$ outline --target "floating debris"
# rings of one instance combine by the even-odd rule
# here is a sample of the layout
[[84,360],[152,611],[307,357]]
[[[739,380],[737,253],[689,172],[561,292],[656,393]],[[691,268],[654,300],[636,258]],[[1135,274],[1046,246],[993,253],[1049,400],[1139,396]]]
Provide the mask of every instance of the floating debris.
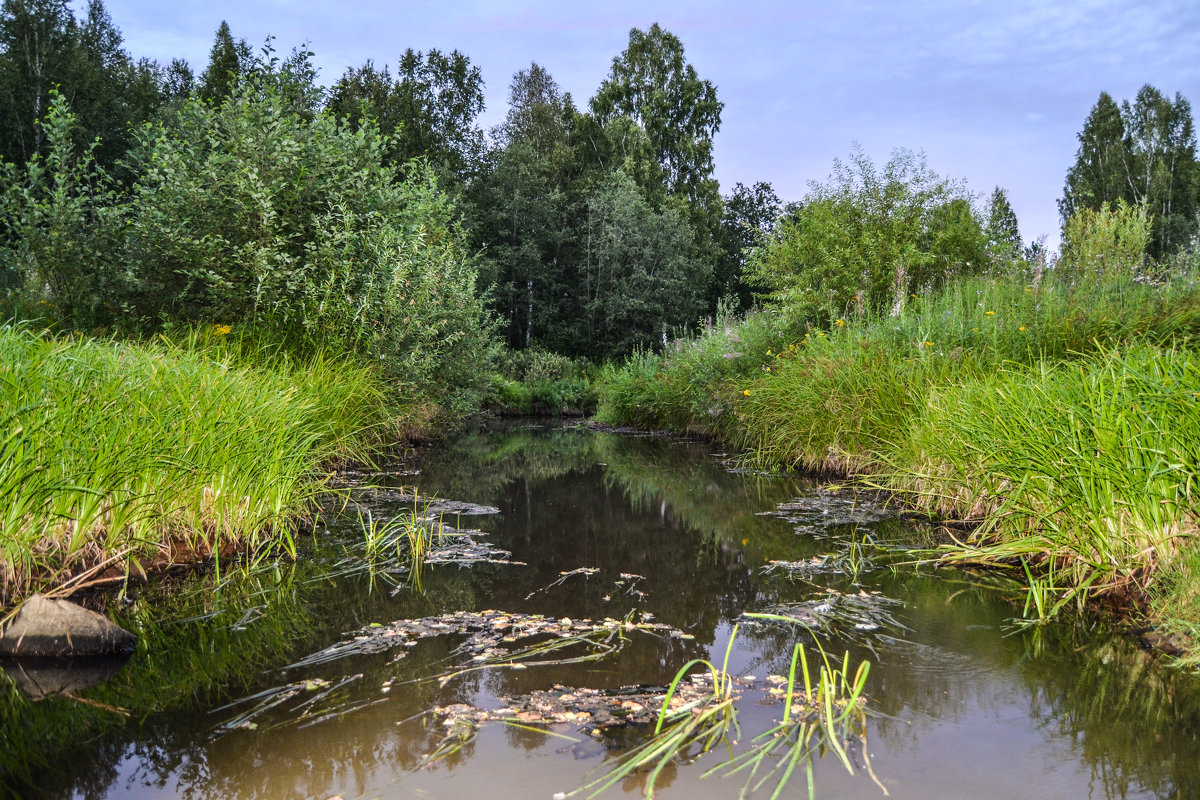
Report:
[[794,561],[774,560],[770,561],[761,568],[761,572],[765,574],[782,573],[790,577],[807,577],[813,575],[837,572],[841,571],[836,555],[826,554],[818,555],[802,561]]
[[797,533],[822,533],[831,528],[850,525],[866,525],[899,517],[898,513],[860,494],[814,488],[810,493],[789,502],[780,503],[774,511],[758,512],[758,516],[779,517],[795,525]]
[[[647,593],[636,588],[640,582],[646,580],[645,576],[632,573],[627,573],[623,572],[619,575],[620,579],[614,583],[617,588],[623,590],[626,595],[633,596],[639,600],[644,600],[647,595]],[[609,601],[612,596],[606,595],[603,600]],[[643,616],[648,618],[648,614]]]
[[260,727],[258,720],[267,712],[298,696],[302,698],[298,703],[287,709],[288,715],[286,720],[273,727],[288,724],[298,724],[302,727],[336,717],[382,701],[378,699],[363,702],[351,703],[344,698],[343,688],[362,679],[363,675],[359,673],[342,678],[335,683],[321,678],[310,678],[271,688],[240,699],[215,709],[211,713],[217,713],[248,705],[245,710],[217,726],[213,733],[214,738],[237,729],[256,730]]
[[474,538],[489,535],[481,530],[461,530],[442,525],[434,545],[424,556],[424,564],[456,564],[464,568],[477,563],[494,563],[527,566],[525,562],[511,560],[511,552]]
[[378,479],[412,477],[421,474],[420,469],[410,468],[395,468],[397,469],[374,470],[363,471],[351,469],[342,469],[333,474],[327,482],[327,486],[332,489],[339,489],[354,488]]
[[[444,726],[451,727],[464,720],[477,725],[488,721],[515,722],[529,726],[573,725],[591,736],[605,729],[656,723],[669,688],[664,686],[631,685],[615,689],[571,688],[555,683],[550,690],[537,690],[528,694],[498,697],[502,707],[489,709],[458,703],[436,708],[431,712]],[[696,707],[714,697],[712,673],[696,673],[678,684],[668,704],[669,710],[679,711],[690,705]]]
[[[419,639],[452,634],[468,637],[453,652],[471,658],[475,665],[470,669],[518,660],[547,652],[547,643],[519,651],[511,649],[516,642],[535,637],[569,639],[565,644],[592,643],[618,639],[628,632],[641,631],[683,639],[693,638],[673,626],[641,620],[608,618],[598,621],[587,619],[556,619],[537,614],[512,613],[496,610],[486,610],[479,612],[462,611],[411,620],[399,620],[386,625],[375,624],[361,629],[342,641],[308,656],[283,669],[291,669],[326,663],[350,656],[373,654],[399,649],[393,660],[399,660],[407,654],[402,648],[412,647]],[[461,674],[461,670],[449,675]]]
[[410,487],[396,488],[369,487],[355,493],[354,499],[358,504],[371,507],[401,503],[413,503],[421,517],[434,518],[446,515],[471,516],[500,514],[500,508],[455,500],[443,499],[420,494],[416,489]]
[[575,575],[582,575],[589,577],[599,572],[599,568],[586,567],[583,567],[572,570],[559,572],[560,577],[551,583],[536,590],[526,595],[525,600],[529,600],[537,594],[548,590],[562,584],[569,578]]

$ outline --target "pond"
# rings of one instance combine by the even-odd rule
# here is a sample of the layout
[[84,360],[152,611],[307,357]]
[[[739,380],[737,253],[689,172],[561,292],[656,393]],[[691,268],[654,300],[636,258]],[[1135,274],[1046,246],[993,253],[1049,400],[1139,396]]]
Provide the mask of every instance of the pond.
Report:
[[[735,725],[711,752],[670,760],[655,780],[657,798],[733,798],[747,785],[747,773],[707,775],[777,724],[784,712],[771,689],[787,674],[796,642],[816,669],[823,650],[834,666],[867,664],[864,723],[841,742],[850,770],[828,745],[798,767],[780,796],[807,797],[809,775],[818,798],[1014,798],[1200,798],[1200,682],[1096,623],[1017,627],[1023,594],[1004,579],[916,565],[912,549],[930,545],[932,530],[871,503],[801,478],[741,472],[708,444],[524,422],[473,433],[373,474],[345,475],[349,502],[330,499],[295,561],[223,566],[204,576],[164,580],[111,603],[109,613],[140,636],[139,649],[127,665],[101,665],[112,675],[91,688],[35,701],[18,689],[14,665],[0,695],[0,776],[9,797],[158,798],[553,798],[600,778],[653,731],[653,724],[603,725],[595,708],[544,727],[528,715],[537,698],[596,696],[616,709],[638,709],[692,659],[707,659],[736,676]],[[435,554],[459,557],[423,569],[419,588],[383,554],[367,554],[364,533],[413,508],[412,486],[423,495],[461,503],[415,506],[462,532],[434,541]],[[649,778],[644,769],[616,782],[603,796],[640,796]],[[770,797],[778,772],[749,796]]]

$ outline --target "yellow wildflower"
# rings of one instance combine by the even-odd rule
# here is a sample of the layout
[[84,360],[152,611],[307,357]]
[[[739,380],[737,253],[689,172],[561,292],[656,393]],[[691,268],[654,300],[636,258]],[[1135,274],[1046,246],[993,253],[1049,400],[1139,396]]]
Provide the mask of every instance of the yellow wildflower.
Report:
[[1019,331],[1022,332],[1026,331],[1026,326],[1023,326],[1023,325],[1019,327]]
[[818,336],[822,337],[826,336],[824,332],[818,332]]
[[743,395],[748,396],[750,396],[751,393],[750,392],[747,388],[746,390],[743,390]]
[[216,336],[223,336],[228,335],[231,331],[231,325],[215,325],[213,328],[213,334]]
[[995,312],[991,310],[989,310],[985,312],[986,317],[987,316],[994,316]]
[[836,320],[835,324],[839,326],[840,327],[844,326],[846,323],[844,319],[840,318]]

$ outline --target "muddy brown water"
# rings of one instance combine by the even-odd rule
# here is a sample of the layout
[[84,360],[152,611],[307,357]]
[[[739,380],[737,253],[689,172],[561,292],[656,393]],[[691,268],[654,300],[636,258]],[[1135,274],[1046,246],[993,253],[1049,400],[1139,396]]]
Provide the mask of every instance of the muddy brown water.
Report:
[[[763,681],[786,671],[794,642],[869,664],[865,755],[856,743],[852,775],[830,753],[813,761],[816,798],[884,797],[863,769],[864,754],[891,798],[1200,798],[1200,688],[1196,677],[1171,670],[1128,637],[1088,622],[1018,630],[1009,620],[1020,611],[1020,592],[999,578],[912,566],[908,549],[929,544],[930,530],[800,478],[737,472],[706,444],[518,423],[432,448],[401,469],[349,477],[390,491],[350,490],[359,505],[329,505],[295,563],[267,562],[140,589],[110,611],[141,638],[131,663],[94,687],[34,702],[9,681],[0,694],[0,781],[7,796],[61,798],[550,798],[586,783],[647,734],[644,728],[594,734],[568,723],[543,731],[489,722],[447,757],[422,767],[447,731],[427,710],[456,703],[496,709],[505,697],[561,686],[600,688],[665,685],[690,658],[722,659],[735,628],[729,672]],[[440,683],[434,677],[481,664],[454,630],[389,645],[371,638],[393,621],[438,618],[460,610],[543,616],[548,620],[650,620],[687,635],[631,630],[606,657],[579,663],[481,667]],[[478,528],[493,557],[469,566],[442,564],[427,569],[418,592],[377,553],[373,570],[364,566],[360,511],[379,524],[413,506],[394,499],[415,483],[423,494],[496,508],[499,514],[440,516],[456,528]],[[737,798],[744,776],[704,776],[781,715],[748,690],[738,705],[738,742],[663,770],[658,798]],[[783,610],[811,625],[752,622],[743,613]],[[628,778],[601,796],[641,796],[645,775]],[[800,770],[780,796],[805,798],[809,789]],[[556,654],[563,658],[588,654],[579,647]],[[750,796],[769,797],[774,782]]]

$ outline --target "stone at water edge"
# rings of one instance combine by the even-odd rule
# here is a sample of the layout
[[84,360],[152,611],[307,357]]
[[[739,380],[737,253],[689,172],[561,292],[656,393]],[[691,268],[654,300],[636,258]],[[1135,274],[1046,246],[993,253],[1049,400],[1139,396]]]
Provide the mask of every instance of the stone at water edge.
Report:
[[34,595],[24,602],[14,617],[5,624],[0,635],[0,656],[21,657],[29,656],[48,657],[64,657],[121,654],[134,650],[135,636],[101,615],[66,600],[49,599],[41,595]]

